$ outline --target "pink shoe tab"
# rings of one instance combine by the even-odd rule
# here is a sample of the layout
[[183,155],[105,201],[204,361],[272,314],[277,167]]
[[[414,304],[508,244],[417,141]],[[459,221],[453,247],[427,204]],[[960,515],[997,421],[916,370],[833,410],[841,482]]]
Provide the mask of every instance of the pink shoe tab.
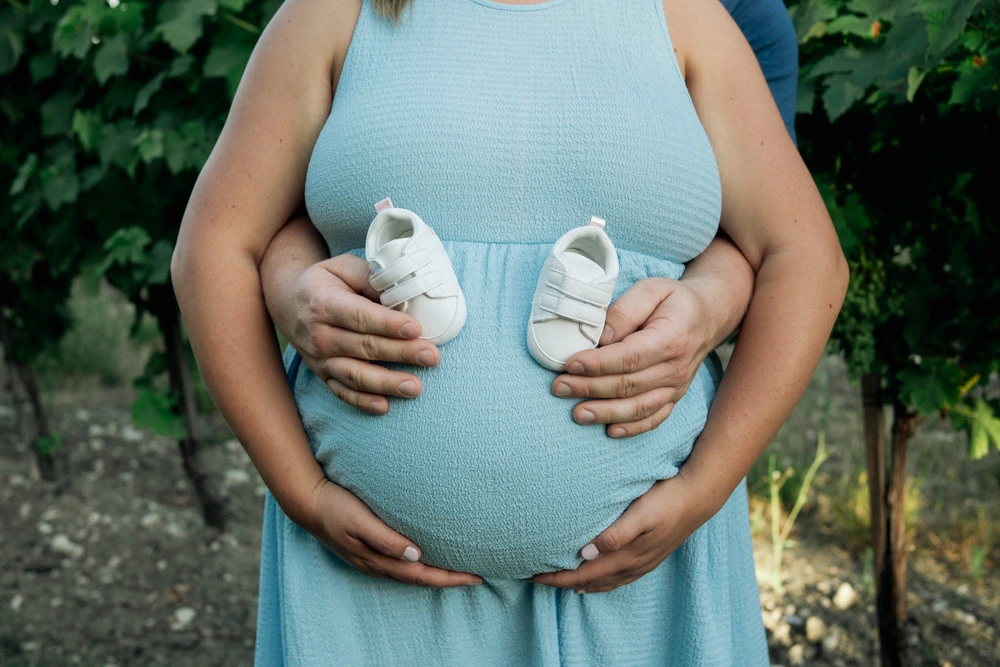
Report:
[[393,207],[393,205],[390,198],[385,198],[374,205],[376,212],[379,213],[384,209]]
[[603,230],[605,229],[606,223],[605,219],[595,216],[591,216],[589,221],[589,225],[598,227]]

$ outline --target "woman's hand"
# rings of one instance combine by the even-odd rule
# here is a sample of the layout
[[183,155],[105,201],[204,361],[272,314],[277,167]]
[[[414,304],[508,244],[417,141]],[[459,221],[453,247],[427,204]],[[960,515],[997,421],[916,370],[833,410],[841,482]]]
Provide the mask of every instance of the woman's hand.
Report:
[[578,592],[605,592],[638,579],[656,568],[698,528],[720,509],[708,504],[698,497],[682,475],[678,474],[671,478],[657,481],[649,491],[634,500],[620,518],[580,551],[587,561],[574,570],[565,570],[538,574],[531,578],[531,582],[562,588],[572,588]]
[[732,242],[720,235],[703,254],[688,265],[682,280],[655,277],[637,281],[609,306],[599,348],[576,353],[567,359],[567,372],[553,379],[552,390],[555,395],[568,398],[605,399],[581,401],[573,410],[573,419],[579,424],[609,424],[607,434],[612,437],[633,436],[656,428],[668,417],[677,401],[684,395],[705,357],[734,330],[742,318],[751,297],[754,278],[752,269]]
[[353,493],[327,479],[318,484],[313,493],[313,508],[309,519],[295,522],[300,524],[328,549],[359,571],[370,576],[394,579],[404,583],[439,588],[482,584],[482,579],[476,575],[429,566],[418,561],[421,554],[419,547],[384,523]]
[[419,338],[420,324],[411,316],[379,304],[379,293],[368,283],[369,267],[361,257],[345,254],[311,264],[300,271],[301,258],[287,256],[295,244],[303,243],[300,237],[312,233],[301,227],[312,224],[306,219],[297,219],[289,223],[270,244],[261,266],[262,284],[269,313],[278,328],[302,356],[307,365],[339,399],[370,413],[380,414],[389,410],[387,396],[416,397],[423,389],[420,379],[413,374],[387,369],[372,361],[387,361],[432,366],[440,362],[440,353],[435,345]]

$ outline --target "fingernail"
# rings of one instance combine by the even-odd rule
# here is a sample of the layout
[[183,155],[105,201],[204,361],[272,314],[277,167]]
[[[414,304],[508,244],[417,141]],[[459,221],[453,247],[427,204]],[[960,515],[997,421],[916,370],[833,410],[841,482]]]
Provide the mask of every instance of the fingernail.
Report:
[[556,385],[554,392],[557,396],[569,396],[572,390],[568,384],[564,383],[560,383]]
[[576,588],[575,593],[580,594],[584,594],[585,592],[585,591],[581,589],[577,589]]
[[407,322],[401,326],[400,331],[403,336],[410,338],[417,336],[418,330],[416,326],[412,323]]
[[412,380],[406,380],[401,382],[399,386],[399,391],[403,394],[410,396],[414,396],[418,394],[417,386]]
[[578,414],[577,421],[580,422],[586,423],[594,421],[595,417],[594,413],[589,410],[585,409],[581,409]]
[[570,373],[581,373],[584,371],[584,367],[582,363],[578,361],[573,361],[568,365],[566,370]]
[[380,401],[376,400],[372,400],[369,405],[369,407],[372,411],[380,413],[386,411]]
[[420,351],[417,355],[417,361],[421,364],[425,366],[431,366],[434,362],[434,355],[432,351],[426,349]]
[[614,437],[622,437],[627,434],[623,427],[612,427],[609,431],[609,436]]
[[419,558],[419,553],[417,549],[411,546],[407,546],[404,551],[403,558],[411,562],[416,562]]
[[609,339],[613,339],[614,335],[614,329],[607,324],[605,324],[603,329],[602,334],[599,340]]
[[596,546],[592,543],[588,543],[585,547],[582,548],[581,553],[582,557],[588,561],[593,560],[600,554]]

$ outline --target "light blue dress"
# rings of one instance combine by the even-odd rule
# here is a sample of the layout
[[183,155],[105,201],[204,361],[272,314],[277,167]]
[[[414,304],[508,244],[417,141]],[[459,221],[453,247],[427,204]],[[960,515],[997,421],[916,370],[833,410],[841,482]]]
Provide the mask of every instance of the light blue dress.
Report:
[[435,590],[359,573],[287,518],[268,492],[265,505],[256,665],[768,665],[754,566],[744,479],[724,507],[651,573],[611,592],[584,595],[526,581],[534,573],[578,567],[579,551],[657,481],[675,475],[701,432],[722,373],[716,357],[707,360],[666,422],[651,432],[627,439],[608,438],[602,425],[578,425],[570,418],[574,401],[553,396],[549,387],[555,374],[537,364],[526,350],[525,331],[537,274],[552,244],[561,234],[599,214],[619,252],[620,272],[614,299],[639,280],[656,276],[680,278],[685,263],[703,251],[717,232],[722,196],[715,158],[678,69],[660,0],[550,0],[534,5],[511,5],[487,0],[414,0],[399,26],[377,16],[365,0],[330,112],[310,160],[305,196],[310,215],[334,254],[362,254],[373,203],[386,197],[420,215],[441,237],[467,298],[468,320],[458,336],[441,347],[441,364],[432,368],[386,363],[420,376],[424,389],[417,399],[391,398],[387,415],[370,415],[339,401],[289,347],[285,363],[311,447],[329,478],[356,494],[387,524],[418,543],[428,564],[481,574],[486,582],[480,587]]

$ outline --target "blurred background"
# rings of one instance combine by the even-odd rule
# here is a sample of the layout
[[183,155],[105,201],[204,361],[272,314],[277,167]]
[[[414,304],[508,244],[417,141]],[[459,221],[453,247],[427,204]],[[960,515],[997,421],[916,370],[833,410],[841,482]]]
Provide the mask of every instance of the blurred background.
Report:
[[[0,608],[0,665],[246,665],[252,663],[264,485],[214,409],[186,342],[168,277],[173,242],[195,178],[214,145],[253,45],[281,0],[0,0]],[[774,664],[847,665],[1000,665],[1000,381],[999,183],[991,167],[1000,147],[1000,8],[995,0],[811,0],[788,4],[801,52],[796,126],[800,149],[828,204],[853,272],[852,284],[828,352],[802,402],[749,475],[751,521],[765,627]]]

